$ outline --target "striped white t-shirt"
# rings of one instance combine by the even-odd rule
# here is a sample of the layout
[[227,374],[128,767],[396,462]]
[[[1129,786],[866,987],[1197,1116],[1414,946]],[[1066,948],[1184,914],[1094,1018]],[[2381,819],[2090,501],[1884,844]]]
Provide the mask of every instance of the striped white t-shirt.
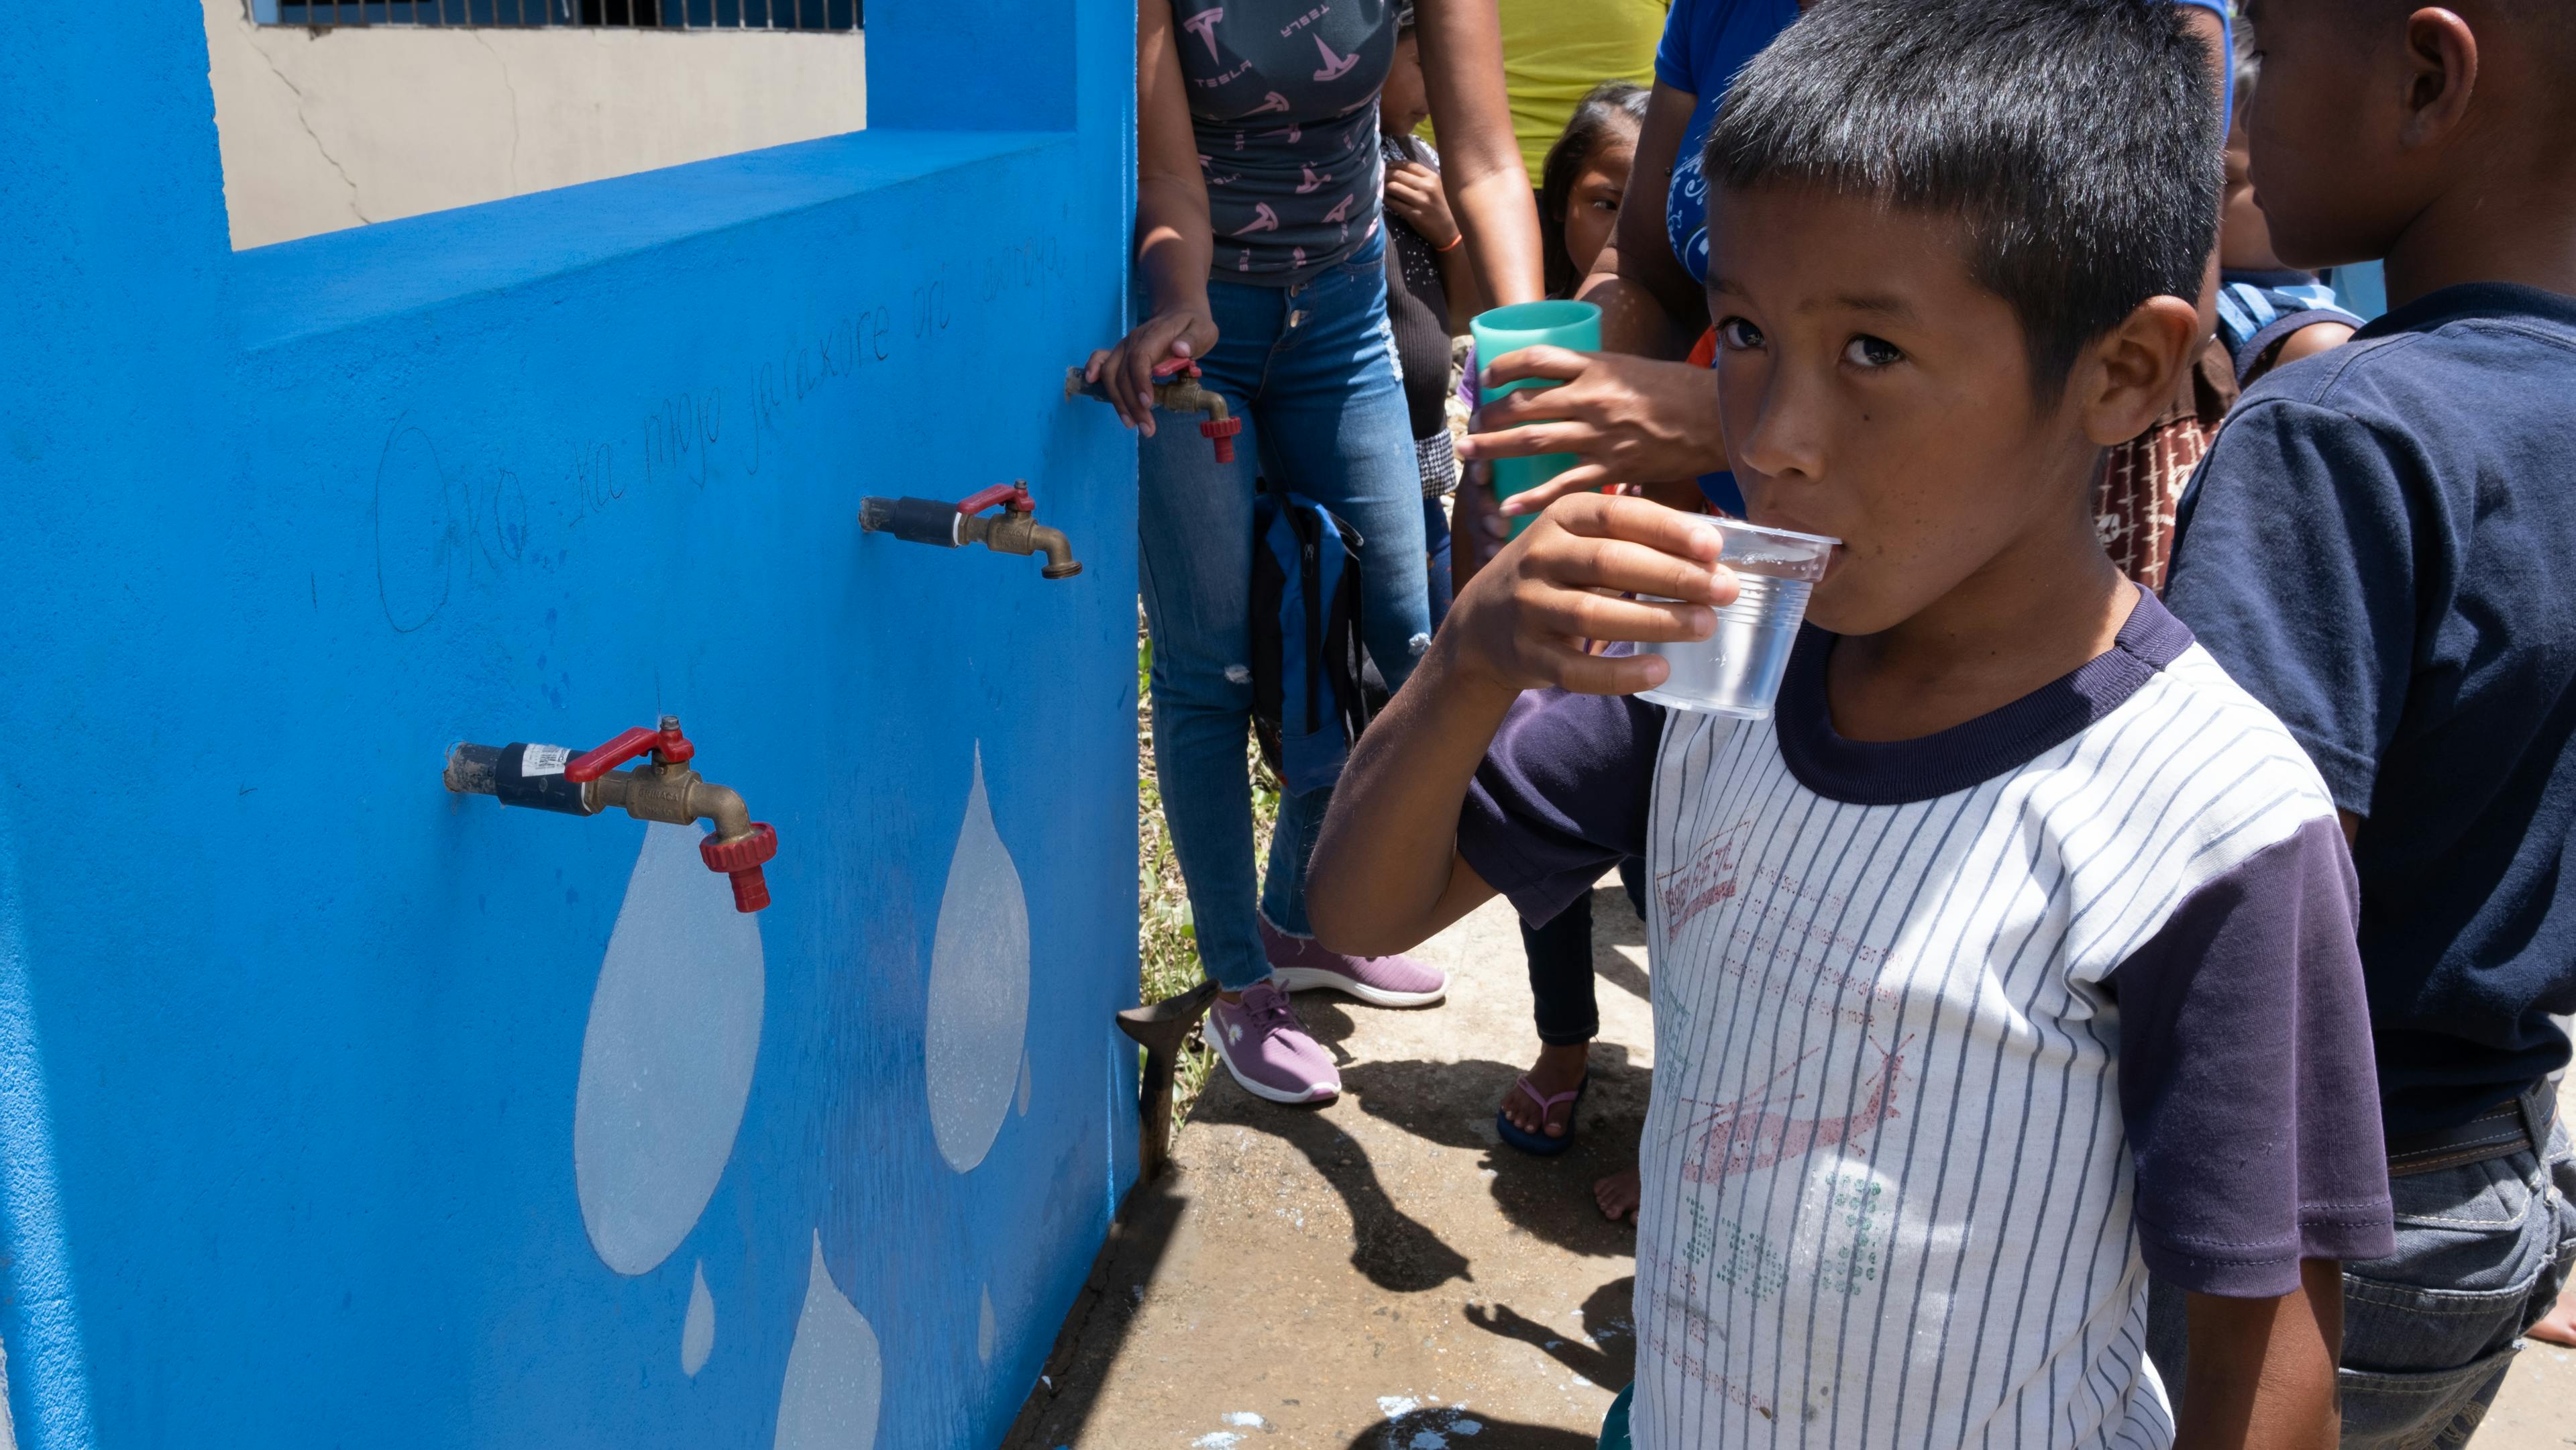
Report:
[[1840,739],[1825,707],[1826,634],[1802,639],[1774,721],[1753,723],[1562,693],[1527,696],[1497,739],[1461,819],[1460,851],[1531,919],[1552,917],[1612,859],[1641,845],[1647,861],[1657,1063],[1641,1151],[1633,1434],[1645,1450],[1757,1447],[2168,1446],[2170,1403],[2143,1351],[2147,1267],[2197,1292],[2270,1297],[2296,1286],[2298,1261],[2389,1252],[2389,1211],[2346,853],[2327,792],[2289,735],[2144,594],[2114,650],[2010,707],[1926,739],[1878,745]]

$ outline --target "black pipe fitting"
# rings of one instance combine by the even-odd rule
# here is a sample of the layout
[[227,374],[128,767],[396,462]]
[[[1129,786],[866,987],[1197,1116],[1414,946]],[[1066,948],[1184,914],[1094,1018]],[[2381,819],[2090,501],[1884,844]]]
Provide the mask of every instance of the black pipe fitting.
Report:
[[891,498],[872,496],[863,498],[860,519],[863,530],[888,533],[901,540],[954,548],[964,543],[961,526],[964,517],[954,502],[907,497]]

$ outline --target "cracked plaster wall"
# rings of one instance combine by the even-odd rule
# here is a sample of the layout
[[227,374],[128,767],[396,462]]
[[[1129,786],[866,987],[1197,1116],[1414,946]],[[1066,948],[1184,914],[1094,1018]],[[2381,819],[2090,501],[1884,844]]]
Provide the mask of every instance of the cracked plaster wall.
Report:
[[861,35],[412,28],[328,31],[251,24],[237,0],[203,0],[232,245],[246,248],[359,225],[860,129],[865,125],[864,41]]

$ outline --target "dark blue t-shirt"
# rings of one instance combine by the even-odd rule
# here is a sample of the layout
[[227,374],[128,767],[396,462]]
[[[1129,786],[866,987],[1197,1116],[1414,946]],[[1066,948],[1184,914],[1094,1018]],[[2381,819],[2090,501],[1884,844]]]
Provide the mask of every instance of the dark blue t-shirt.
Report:
[[2282,367],[2247,392],[2216,438],[2181,506],[2167,602],[2232,675],[2290,726],[2344,809],[2364,818],[2353,853],[2361,887],[2361,938],[2387,1129],[2400,1133],[2462,1124],[2568,1061],[2570,1044],[2550,1018],[2576,1005],[2576,438],[2576,299],[2503,283],[2445,288],[2369,323],[2347,347]]

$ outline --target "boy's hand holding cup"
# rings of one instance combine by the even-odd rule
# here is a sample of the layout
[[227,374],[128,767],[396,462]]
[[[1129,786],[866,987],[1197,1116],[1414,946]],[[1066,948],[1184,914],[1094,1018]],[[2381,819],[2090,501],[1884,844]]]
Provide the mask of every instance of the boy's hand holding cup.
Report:
[[1556,501],[1486,567],[1454,604],[1437,638],[1456,683],[1485,689],[1504,703],[1525,689],[1555,687],[1590,694],[1632,694],[1663,685],[1671,666],[1655,654],[1608,656],[1587,653],[1589,640],[1665,643],[1707,640],[1717,624],[1717,611],[1734,602],[1739,588],[1734,573],[1719,563],[1721,536],[1704,519],[1637,498],[1582,493]]

